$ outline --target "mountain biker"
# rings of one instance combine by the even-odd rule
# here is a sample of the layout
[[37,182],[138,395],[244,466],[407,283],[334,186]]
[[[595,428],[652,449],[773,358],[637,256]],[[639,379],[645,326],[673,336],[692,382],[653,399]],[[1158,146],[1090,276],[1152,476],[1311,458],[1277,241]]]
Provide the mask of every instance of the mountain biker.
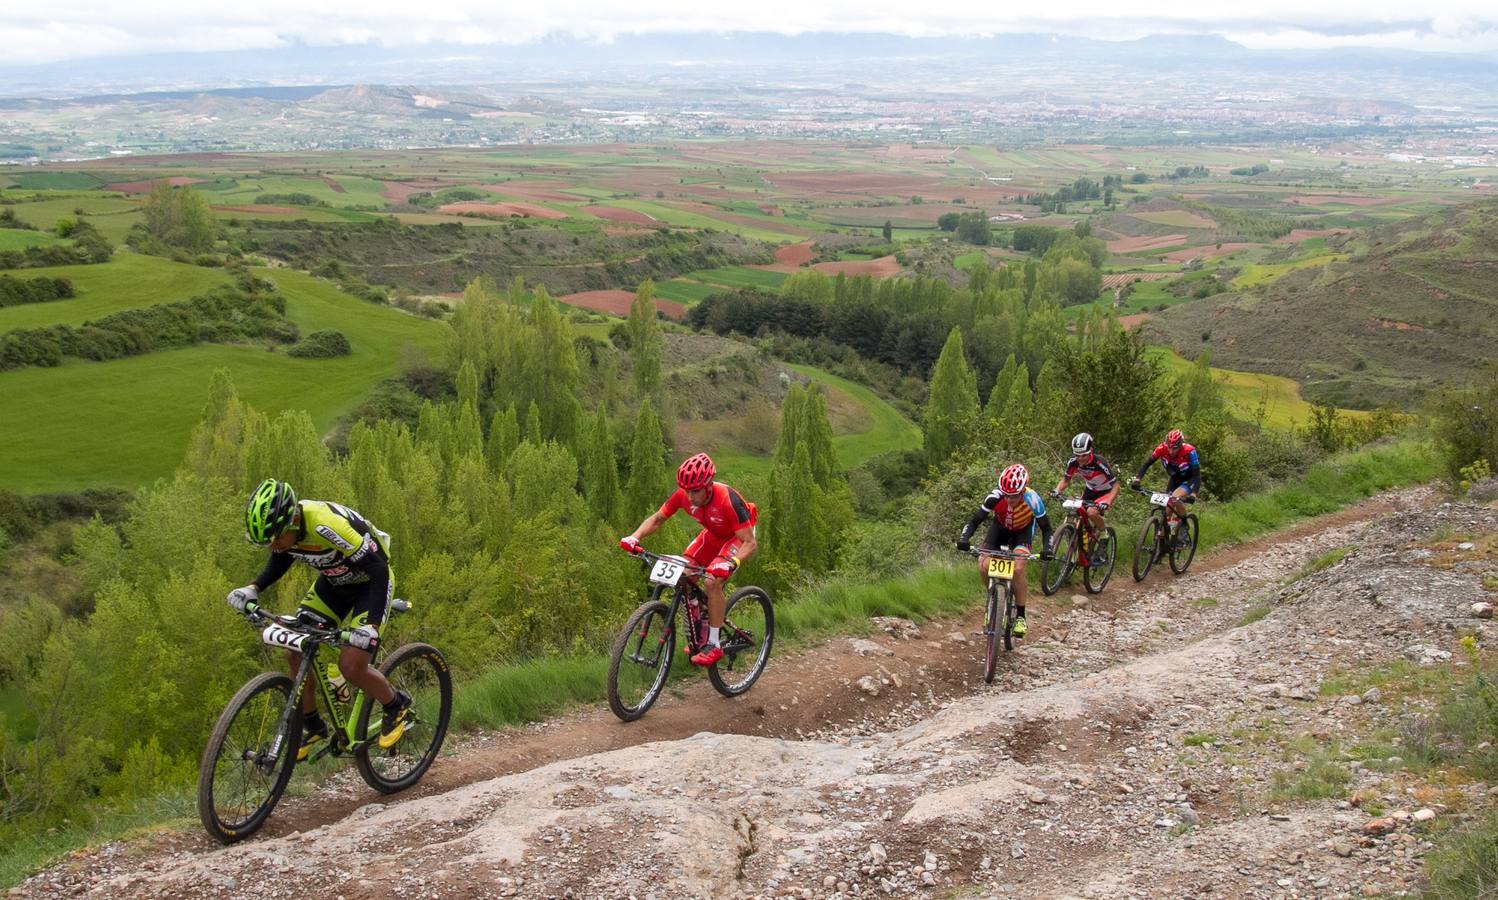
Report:
[[[1030,475],[1022,464],[1012,464],[1000,473],[998,486],[984,498],[979,507],[964,526],[956,543],[957,550],[970,551],[970,538],[986,517],[993,516],[982,544],[984,551],[1010,546],[1016,556],[1013,582],[1016,616],[1012,634],[1023,638],[1027,631],[1025,615],[1027,588],[1025,573],[1026,563],[1037,522],[1043,535],[1042,558],[1048,558],[1052,529],[1044,503],[1036,492],[1028,487]],[[989,581],[987,570],[989,555],[983,552],[979,557],[980,576],[986,591]]]
[[[1083,431],[1074,436],[1071,443],[1072,456],[1067,462],[1065,473],[1052,492],[1053,497],[1059,497],[1067,489],[1073,478],[1080,474],[1084,482],[1082,514],[1092,526],[1097,534],[1102,534],[1106,524],[1104,515],[1116,498],[1120,487],[1113,465],[1107,458],[1095,452],[1093,436]],[[1096,504],[1090,507],[1085,504]]]
[[704,528],[683,552],[688,561],[708,571],[700,584],[708,599],[709,630],[707,642],[691,659],[692,664],[705,667],[716,664],[725,655],[718,642],[725,617],[726,600],[723,587],[735,570],[756,551],[757,506],[745,501],[738,491],[714,479],[717,470],[708,454],[700,453],[682,462],[677,473],[678,489],[630,535],[620,539],[620,548],[637,555],[642,549],[640,541],[656,531],[678,510],[684,510]]
[[[404,733],[411,703],[410,695],[394,689],[379,670],[369,665],[379,642],[378,630],[393,594],[393,573],[389,561],[390,538],[353,510],[327,501],[299,500],[288,483],[266,478],[253,492],[245,511],[246,539],[271,551],[268,562],[252,583],[229,592],[226,602],[239,613],[287,572],[295,560],[300,560],[320,573],[298,606],[298,613],[352,630],[340,653],[337,667],[346,680],[383,704],[384,709],[378,743],[381,748],[393,747]],[[297,761],[305,760],[317,744],[329,738],[328,726],[319,715],[310,679],[302,690],[303,737]],[[301,664],[301,652],[288,649],[287,657],[294,673]]]
[[1182,498],[1199,495],[1201,488],[1201,475],[1199,455],[1195,446],[1185,442],[1183,432],[1178,429],[1172,429],[1161,444],[1156,447],[1129,482],[1132,488],[1138,489],[1143,477],[1156,460],[1160,460],[1169,477],[1167,491],[1171,496],[1168,508],[1173,517],[1171,524],[1173,541],[1178,541],[1177,524],[1187,514]]

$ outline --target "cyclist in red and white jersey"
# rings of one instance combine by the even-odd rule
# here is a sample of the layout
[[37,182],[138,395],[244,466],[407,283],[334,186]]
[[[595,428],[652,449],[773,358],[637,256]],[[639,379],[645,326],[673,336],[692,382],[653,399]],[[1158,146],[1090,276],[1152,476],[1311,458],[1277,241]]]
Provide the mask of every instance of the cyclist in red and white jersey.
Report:
[[1080,475],[1085,483],[1082,498],[1085,504],[1096,504],[1096,507],[1085,507],[1082,511],[1099,534],[1106,526],[1104,515],[1116,498],[1120,487],[1113,465],[1107,458],[1095,452],[1093,436],[1089,433],[1083,432],[1074,436],[1071,443],[1073,456],[1068,460],[1064,475],[1053,491],[1053,496],[1059,497],[1067,488],[1073,479]]
[[757,507],[744,500],[737,490],[715,480],[715,466],[706,453],[693,456],[682,463],[677,474],[678,488],[657,511],[648,516],[634,532],[620,540],[620,547],[633,554],[642,550],[640,540],[657,531],[677,510],[684,510],[704,528],[682,553],[692,564],[708,569],[700,584],[708,599],[709,634],[707,644],[690,659],[695,666],[712,666],[725,655],[719,644],[719,631],[724,622],[726,603],[724,586],[735,570],[756,551]]

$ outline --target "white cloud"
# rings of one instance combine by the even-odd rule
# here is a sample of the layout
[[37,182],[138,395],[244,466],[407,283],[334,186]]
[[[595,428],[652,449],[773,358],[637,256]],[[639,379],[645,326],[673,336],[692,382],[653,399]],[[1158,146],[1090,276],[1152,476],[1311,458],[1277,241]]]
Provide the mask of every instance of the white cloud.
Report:
[[1121,40],[1155,32],[1218,33],[1256,47],[1320,47],[1353,45],[1470,52],[1498,49],[1498,19],[1489,0],[1456,0],[1433,9],[1399,0],[1338,0],[1317,4],[1284,0],[1224,0],[1201,12],[1174,0],[1131,0],[1125,3],[1080,0],[1062,10],[1007,10],[989,0],[958,0],[924,10],[906,0],[764,0],[756,3],[720,5],[693,0],[551,0],[539,4],[517,0],[309,0],[263,0],[214,8],[183,0],[118,0],[105,8],[93,0],[36,3],[29,0],[0,0],[0,45],[8,48],[6,63],[25,64],[104,55],[132,55],[168,51],[260,49],[299,43],[322,45],[376,41],[391,47],[437,42],[476,44],[526,42],[554,33],[604,40],[623,34],[666,31],[765,31],[787,33],[830,31],[932,35],[1055,32]]

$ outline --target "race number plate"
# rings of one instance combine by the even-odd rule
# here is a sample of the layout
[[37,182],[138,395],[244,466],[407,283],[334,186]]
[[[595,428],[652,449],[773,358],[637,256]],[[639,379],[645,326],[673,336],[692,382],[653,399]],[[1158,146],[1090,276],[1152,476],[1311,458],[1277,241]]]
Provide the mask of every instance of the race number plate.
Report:
[[990,557],[988,564],[988,575],[993,578],[998,578],[1004,580],[1013,580],[1015,567],[1015,560],[997,557]]
[[262,641],[270,646],[301,650],[305,635],[273,623],[267,626],[262,633]]
[[670,586],[675,586],[683,573],[683,567],[681,563],[670,559],[662,558],[657,560],[649,576],[649,580],[654,583]]
[[1153,505],[1163,507],[1167,506],[1170,499],[1170,495],[1166,493],[1154,492],[1150,494],[1150,503]]
[[1062,505],[1064,509],[1071,510],[1080,510],[1083,506],[1083,501],[1076,499],[1070,499],[1063,501]]

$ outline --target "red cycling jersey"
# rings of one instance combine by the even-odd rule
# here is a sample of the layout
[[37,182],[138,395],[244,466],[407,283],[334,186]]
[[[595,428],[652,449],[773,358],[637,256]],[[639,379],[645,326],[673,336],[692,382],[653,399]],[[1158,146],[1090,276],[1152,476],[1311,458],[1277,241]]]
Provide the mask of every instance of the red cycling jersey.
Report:
[[714,536],[725,540],[732,537],[741,527],[757,525],[757,509],[754,504],[746,502],[739,492],[723,483],[715,482],[712,487],[712,495],[707,504],[700,507],[693,507],[688,500],[686,491],[678,488],[658,510],[658,514],[662,519],[670,518],[677,510],[684,510]]

